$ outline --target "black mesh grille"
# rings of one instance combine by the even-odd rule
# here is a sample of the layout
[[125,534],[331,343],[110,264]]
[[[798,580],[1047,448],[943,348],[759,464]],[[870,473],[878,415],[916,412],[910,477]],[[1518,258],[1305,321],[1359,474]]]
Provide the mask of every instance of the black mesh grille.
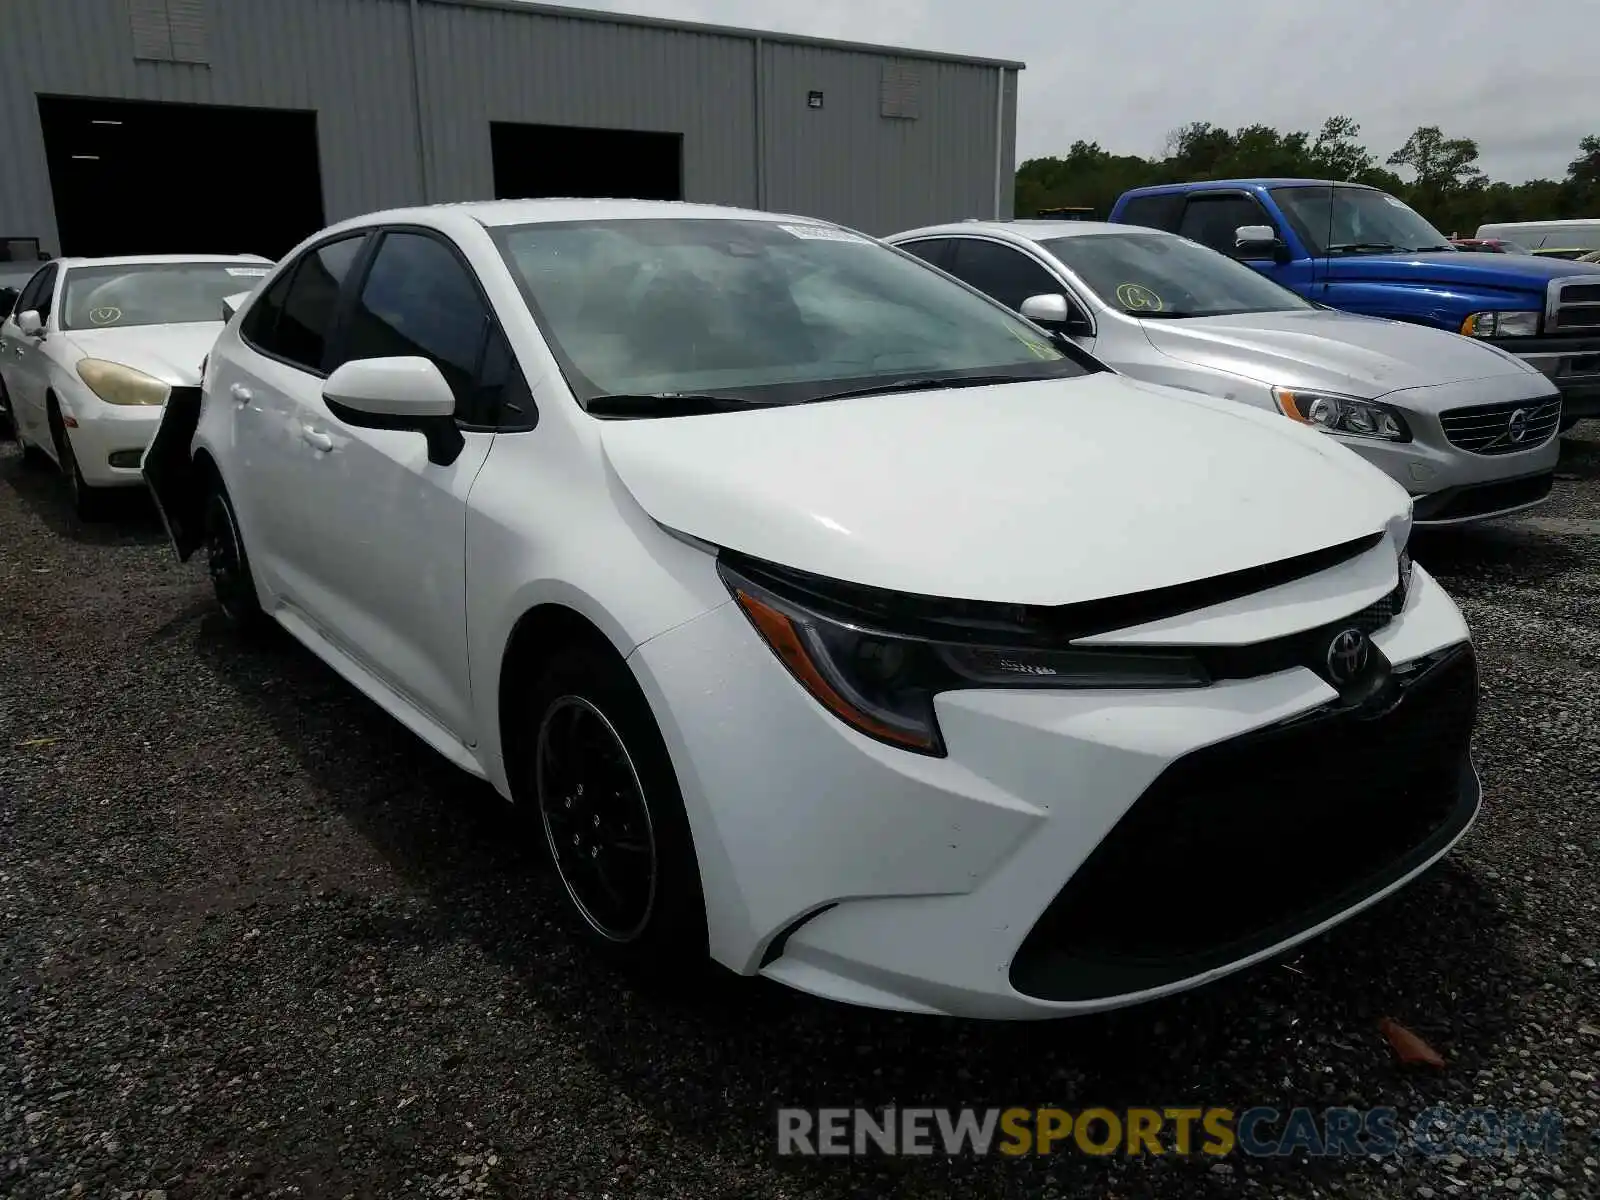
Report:
[[1489,455],[1517,452],[1536,448],[1554,436],[1560,423],[1561,401],[1555,398],[1460,408],[1443,412],[1440,419],[1447,438],[1454,446],[1474,453]]
[[1540,474],[1451,489],[1414,499],[1413,517],[1416,522],[1438,522],[1469,519],[1506,511],[1536,503],[1549,496],[1553,488],[1554,472],[1545,472]]
[[1324,921],[1414,868],[1454,837],[1477,811],[1478,791],[1468,752],[1477,703],[1477,671],[1470,645],[1463,645],[1400,672],[1400,701],[1377,717],[1335,706],[1190,754],[1164,771],[1068,882],[1026,938],[1011,967],[1011,983],[1025,994],[1056,1000],[1081,1000],[1136,991],[1183,979],[1253,953]]

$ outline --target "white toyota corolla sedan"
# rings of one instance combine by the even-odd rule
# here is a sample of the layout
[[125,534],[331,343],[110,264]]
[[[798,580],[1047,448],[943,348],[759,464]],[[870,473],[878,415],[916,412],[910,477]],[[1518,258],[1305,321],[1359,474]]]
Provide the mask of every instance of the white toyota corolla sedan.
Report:
[[42,266],[23,287],[9,316],[0,325],[0,409],[10,409],[15,433],[25,452],[52,458],[62,471],[79,516],[99,515],[108,489],[142,485],[139,462],[160,418],[161,408],[172,389],[198,388],[201,363],[220,329],[223,298],[250,290],[267,272],[270,260],[253,256],[160,256],[58,259]]
[[143,465],[181,557],[203,548],[223,611],[238,624],[272,618],[437,751],[535,813],[578,928],[626,963],[672,973],[703,957],[825,997],[882,1008],[991,1017],[1047,1017],[1129,1004],[1203,983],[1309,938],[1401,886],[1444,854],[1475,818],[1481,795],[1469,752],[1478,681],[1467,629],[1454,603],[1408,555],[1409,501],[1402,488],[1327,437],[1275,415],[1126,379],[905,253],[821,221],[697,205],[614,201],[514,201],[385,212],[334,226],[297,248],[247,300],[212,348],[201,397],[174,393]]

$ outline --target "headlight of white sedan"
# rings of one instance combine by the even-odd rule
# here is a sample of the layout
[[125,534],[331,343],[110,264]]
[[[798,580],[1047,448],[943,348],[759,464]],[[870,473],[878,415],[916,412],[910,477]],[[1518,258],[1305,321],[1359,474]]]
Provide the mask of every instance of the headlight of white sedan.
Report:
[[169,385],[149,375],[118,363],[95,359],[82,359],[77,365],[77,372],[80,378],[96,396],[107,403],[120,406],[162,406],[170,393]]
[[1539,332],[1539,312],[1518,310],[1520,311],[1489,311],[1470,314],[1462,323],[1459,332],[1468,336],[1483,338],[1534,336]]
[[1330,432],[1396,442],[1411,441],[1411,433],[1401,413],[1392,407],[1373,401],[1310,390],[1274,388],[1273,395],[1282,413],[1292,419]]

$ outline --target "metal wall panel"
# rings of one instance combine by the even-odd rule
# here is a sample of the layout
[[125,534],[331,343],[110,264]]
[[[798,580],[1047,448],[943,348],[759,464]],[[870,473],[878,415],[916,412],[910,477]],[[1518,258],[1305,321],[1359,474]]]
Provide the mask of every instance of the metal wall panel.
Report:
[[[936,221],[995,215],[996,165],[1003,169],[1006,156],[999,140],[1014,124],[1015,91],[1008,87],[1009,124],[997,122],[1000,68],[935,60],[892,60],[878,54],[769,42],[764,45],[764,133],[768,208],[828,218],[878,236]],[[901,66],[913,63],[920,76],[913,101]],[[812,91],[823,91],[823,107],[808,107],[807,96]],[[917,116],[884,116],[885,107]]]
[[749,205],[755,203],[752,46],[740,37],[511,11],[425,3],[421,7],[420,52],[430,201],[481,199],[494,196],[488,123],[502,121],[682,133],[684,199]]
[[[203,51],[210,64],[136,60],[128,0],[0,0],[0,232],[39,235],[49,250],[59,249],[36,96],[43,94],[316,110],[325,211],[330,221],[418,198],[420,185],[411,84],[407,5],[393,0],[219,0],[174,5],[180,25],[187,17],[184,52]],[[205,146],[173,146],[171,162],[152,162],[150,178],[169,186],[215,186],[223,203],[227,187],[273,187],[272,179],[209,179],[204,170]],[[195,12],[204,17],[196,40]]]
[[[130,0],[0,0],[0,234],[33,235],[58,248],[36,96],[53,94],[313,110],[317,117],[325,213],[331,221],[386,206],[492,197],[491,120],[682,133],[685,199],[765,207],[830,218],[879,234],[929,221],[994,213],[998,162],[1003,211],[1010,213],[1017,75],[1000,65],[833,45],[739,31],[479,3],[390,0],[133,0],[166,15],[167,54],[207,58],[207,63],[136,60]],[[215,188],[273,186],[272,179],[208,180],[202,146],[180,146],[151,176]],[[421,97],[412,92],[413,8]],[[824,92],[822,108],[807,107],[809,91]],[[1002,112],[995,111],[1002,74],[1007,82]]]

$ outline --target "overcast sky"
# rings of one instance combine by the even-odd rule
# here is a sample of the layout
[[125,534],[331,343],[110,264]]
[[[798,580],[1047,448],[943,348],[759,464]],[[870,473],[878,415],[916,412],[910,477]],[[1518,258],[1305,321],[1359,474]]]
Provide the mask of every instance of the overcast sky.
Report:
[[1508,182],[1563,175],[1582,135],[1600,131],[1600,0],[1141,0],[805,0],[579,0],[586,7],[1024,61],[1019,104],[1018,159],[1064,153],[1080,137],[1121,153],[1160,154],[1168,131],[1195,119],[1231,127],[1255,122],[1315,132],[1326,115],[1345,112],[1361,123],[1363,140],[1382,160],[1418,125],[1440,125],[1447,135],[1477,138],[1484,171]]

